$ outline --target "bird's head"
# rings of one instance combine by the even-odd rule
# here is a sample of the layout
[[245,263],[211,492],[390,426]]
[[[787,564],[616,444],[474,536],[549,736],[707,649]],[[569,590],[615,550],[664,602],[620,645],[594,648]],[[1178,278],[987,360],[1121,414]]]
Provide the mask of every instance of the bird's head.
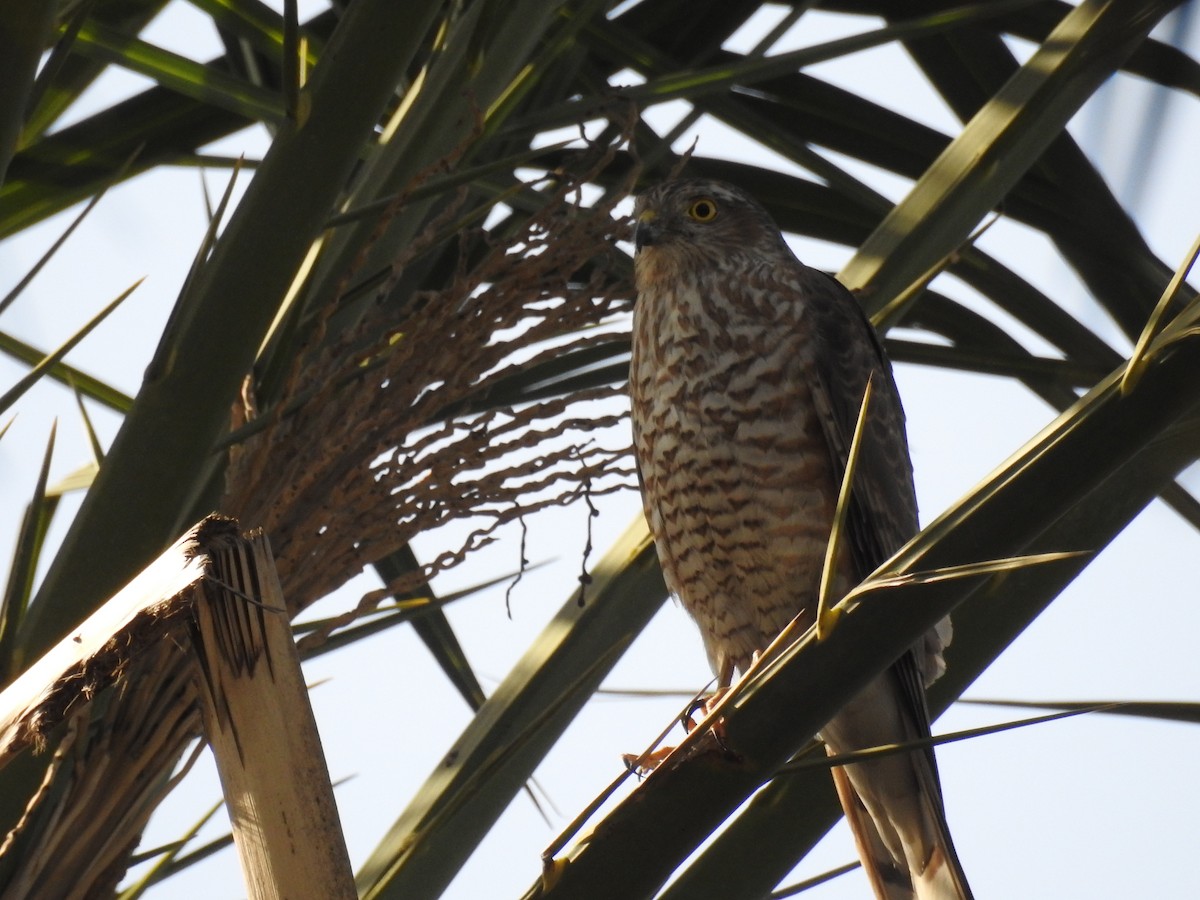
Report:
[[667,254],[699,254],[706,257],[727,256],[739,249],[761,255],[788,251],[777,226],[764,208],[740,189],[724,182],[707,179],[690,179],[664,182],[649,189],[639,196],[635,205],[635,245],[639,256]]

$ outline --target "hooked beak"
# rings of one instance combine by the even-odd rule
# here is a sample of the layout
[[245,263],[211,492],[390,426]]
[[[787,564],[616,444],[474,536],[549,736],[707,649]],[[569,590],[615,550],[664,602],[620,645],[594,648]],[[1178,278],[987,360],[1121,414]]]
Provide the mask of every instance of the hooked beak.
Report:
[[640,251],[643,247],[653,245],[658,237],[658,229],[652,224],[657,215],[651,210],[645,210],[639,216],[635,227],[634,238],[635,250]]

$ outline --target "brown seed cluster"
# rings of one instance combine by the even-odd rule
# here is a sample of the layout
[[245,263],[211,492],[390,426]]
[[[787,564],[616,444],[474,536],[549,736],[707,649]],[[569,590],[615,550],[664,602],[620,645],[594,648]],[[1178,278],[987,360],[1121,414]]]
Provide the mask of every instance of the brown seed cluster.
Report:
[[[375,298],[358,323],[333,340],[327,336],[298,362],[279,402],[263,414],[270,422],[231,451],[223,511],[238,517],[244,527],[261,527],[270,535],[285,595],[294,610],[303,608],[416,536],[456,519],[475,525],[466,540],[448,547],[405,582],[371,593],[344,620],[371,608],[393,591],[413,588],[492,540],[499,526],[547,507],[632,486],[623,384],[537,391],[542,372],[547,383],[579,368],[563,364],[627,340],[611,319],[629,304],[629,262],[614,244],[628,228],[612,211],[629,190],[626,184],[589,206],[582,202],[584,190],[611,163],[617,146],[615,142],[576,153],[574,168],[549,173],[510,198],[515,213],[490,230],[461,227],[466,194],[448,205],[394,261]],[[439,287],[401,294],[406,272],[427,253],[445,249],[458,241],[457,263]],[[248,392],[238,418],[253,420],[253,396]]]

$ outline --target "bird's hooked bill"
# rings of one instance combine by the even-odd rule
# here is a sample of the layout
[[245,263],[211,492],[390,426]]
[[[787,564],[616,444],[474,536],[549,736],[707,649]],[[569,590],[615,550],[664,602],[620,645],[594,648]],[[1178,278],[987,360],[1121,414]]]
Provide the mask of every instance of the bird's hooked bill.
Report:
[[635,227],[634,238],[635,249],[639,250],[654,243],[657,235],[657,231],[652,224],[657,215],[651,210],[646,210],[639,214]]

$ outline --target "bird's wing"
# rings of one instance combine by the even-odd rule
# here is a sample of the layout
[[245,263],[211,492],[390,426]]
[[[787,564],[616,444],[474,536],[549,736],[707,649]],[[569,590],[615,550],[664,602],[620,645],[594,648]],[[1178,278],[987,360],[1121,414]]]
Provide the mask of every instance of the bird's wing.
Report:
[[[858,459],[847,524],[850,576],[855,583],[876,569],[918,530],[917,507],[902,407],[891,369],[877,335],[853,296],[836,280],[808,268],[806,313],[820,345],[827,351],[816,355],[810,386],[830,454],[834,475],[840,484],[868,378],[873,377],[871,406]],[[946,825],[937,770],[932,747],[894,758],[889,770],[884,761],[835,770],[835,782],[875,890],[880,897],[971,897]],[[942,643],[948,639],[948,622],[904,654],[852,706],[830,725],[826,738],[835,752],[930,736],[925,686],[940,669]],[[904,859],[897,859],[896,839],[890,852],[869,807],[913,818],[918,822],[900,823],[897,831],[924,834],[922,852],[931,859],[925,886],[916,872],[902,870]],[[871,704],[892,706],[893,716],[876,715]],[[911,876],[913,893],[903,894],[904,876]]]
[[810,268],[806,273],[810,298],[806,312],[818,344],[827,351],[817,355],[814,371],[813,394],[836,474],[841,479],[868,379],[874,374],[870,412],[853,488],[849,536],[856,578],[865,577],[916,533],[918,527],[916,495],[905,433],[904,415],[894,377],[875,330],[848,290],[833,278]]

